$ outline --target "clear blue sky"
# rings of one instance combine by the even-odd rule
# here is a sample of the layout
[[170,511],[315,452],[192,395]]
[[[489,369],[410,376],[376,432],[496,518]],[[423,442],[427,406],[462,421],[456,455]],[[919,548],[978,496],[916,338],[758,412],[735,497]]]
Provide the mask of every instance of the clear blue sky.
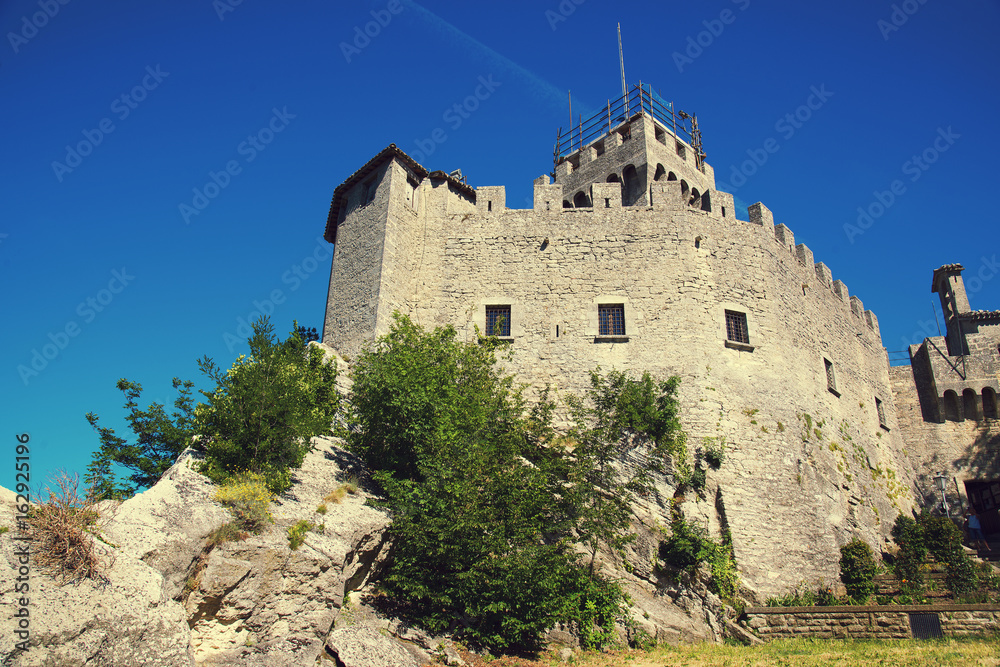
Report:
[[[321,327],[330,263],[329,246],[320,240],[333,189],[379,150],[394,142],[430,169],[462,169],[472,186],[506,185],[510,207],[528,207],[532,179],[549,171],[557,128],[568,126],[567,90],[572,90],[574,113],[590,113],[621,93],[615,24],[621,21],[628,81],[650,83],[678,108],[698,114],[709,161],[743,206],[762,200],[879,318],[886,348],[896,351],[934,331],[929,285],[932,269],[951,261],[963,263],[974,308],[1000,309],[998,217],[990,196],[997,192],[1000,3],[983,0],[895,2],[860,2],[816,3],[749,0],[680,3],[536,2],[264,2],[249,0],[104,1],[14,0],[0,4],[0,83],[4,104],[0,255],[3,279],[2,435],[0,485],[13,486],[15,433],[31,433],[33,483],[60,467],[82,473],[98,441],[83,416],[93,410],[110,426],[123,426],[118,377],[142,382],[146,400],[172,401],[172,376],[201,381],[195,361],[205,353],[227,367],[244,346],[232,344],[240,323],[277,293],[272,319],[283,334],[293,320]],[[894,199],[859,235],[843,229],[891,192]],[[463,116],[448,111],[474,93],[482,80],[491,81],[489,97]]]

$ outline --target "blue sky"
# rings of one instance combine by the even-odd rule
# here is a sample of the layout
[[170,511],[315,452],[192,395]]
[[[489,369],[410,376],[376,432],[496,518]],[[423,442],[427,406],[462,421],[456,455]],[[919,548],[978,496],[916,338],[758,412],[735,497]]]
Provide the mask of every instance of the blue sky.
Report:
[[[709,162],[743,206],[762,200],[879,318],[884,344],[893,351],[935,332],[929,287],[932,269],[945,263],[962,262],[974,309],[1000,309],[998,221],[988,195],[997,189],[1000,3],[995,0],[808,3],[726,0],[692,3],[610,3],[593,0],[486,3],[386,1],[268,3],[250,0],[106,1],[15,0],[0,4],[0,85],[4,102],[0,256],[5,301],[0,385],[3,406],[0,484],[13,487],[15,434],[30,433],[33,484],[60,468],[82,474],[99,441],[83,417],[90,410],[122,432],[123,398],[114,385],[121,376],[142,383],[146,401],[172,402],[171,377],[193,379],[206,389],[195,360],[207,354],[226,367],[243,350],[241,324],[264,309],[284,334],[293,321],[321,327],[332,252],[321,238],[333,188],[378,151],[394,142],[429,169],[462,169],[472,186],[506,185],[508,206],[529,208],[532,179],[549,171],[557,128],[569,126],[566,93],[572,89],[574,114],[593,112],[621,93],[615,24],[621,21],[627,81],[649,83],[678,108],[698,114]],[[453,112],[486,80],[490,94],[468,113]]]

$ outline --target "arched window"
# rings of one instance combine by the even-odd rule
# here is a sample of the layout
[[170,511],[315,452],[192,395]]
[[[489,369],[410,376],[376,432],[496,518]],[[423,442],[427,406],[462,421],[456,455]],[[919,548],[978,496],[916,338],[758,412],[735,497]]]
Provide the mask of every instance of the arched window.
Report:
[[972,419],[976,421],[980,421],[979,401],[979,397],[974,389],[968,388],[963,391],[962,400],[963,398],[964,417],[967,419]]
[[637,202],[645,188],[640,185],[636,169],[633,165],[629,164],[623,169],[623,206],[633,206]]
[[591,203],[586,193],[580,190],[574,197],[574,208],[582,208],[591,207]]
[[690,187],[686,181],[682,179],[681,182],[681,192],[682,198],[686,203],[690,196]]
[[688,203],[695,208],[701,208],[701,196],[697,188],[693,188],[691,194],[691,196]]
[[961,408],[958,397],[955,391],[951,390],[947,390],[944,394],[943,399],[944,405],[945,419],[957,422],[962,421]]
[[667,180],[670,181],[676,181],[677,177],[675,173],[671,171],[671,172],[668,173]]
[[665,175],[666,171],[662,164],[658,164],[656,168],[654,177],[654,181],[660,181]]
[[983,414],[986,419],[998,419],[998,414],[997,395],[992,387],[985,387],[982,391]]
[[568,200],[563,200],[563,208],[572,208],[572,205],[570,201]]
[[610,183],[615,182],[620,182],[620,180],[617,174],[615,173],[610,173],[606,179],[606,182]]

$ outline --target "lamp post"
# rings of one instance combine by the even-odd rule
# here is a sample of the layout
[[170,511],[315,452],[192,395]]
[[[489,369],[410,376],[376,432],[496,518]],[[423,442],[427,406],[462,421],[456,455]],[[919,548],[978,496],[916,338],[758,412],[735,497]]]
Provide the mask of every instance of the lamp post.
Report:
[[944,510],[947,517],[950,518],[949,508],[947,502],[946,490],[947,478],[944,473],[940,473],[934,477],[935,482],[938,489],[942,495],[942,507]]

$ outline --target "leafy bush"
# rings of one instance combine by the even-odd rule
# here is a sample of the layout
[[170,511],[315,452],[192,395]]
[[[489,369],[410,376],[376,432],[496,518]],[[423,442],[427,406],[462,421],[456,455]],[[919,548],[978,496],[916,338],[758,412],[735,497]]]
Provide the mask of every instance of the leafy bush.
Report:
[[[378,584],[414,621],[435,634],[452,628],[460,620],[466,639],[495,651],[538,649],[542,633],[559,621],[577,626],[583,644],[596,647],[613,641],[615,622],[622,616],[625,597],[620,587],[593,574],[572,550],[570,539],[619,545],[628,519],[616,513],[631,491],[615,484],[599,494],[592,481],[610,479],[616,443],[607,444],[590,419],[589,405],[577,404],[578,427],[569,437],[558,438],[550,424],[555,405],[545,390],[530,410],[512,380],[496,368],[496,352],[503,344],[485,337],[480,344],[462,344],[451,326],[427,332],[398,313],[389,333],[360,354],[355,363],[348,440],[351,450],[363,457],[385,494],[385,504],[393,514],[394,553]],[[626,421],[634,426],[649,416],[630,415]],[[613,427],[604,423],[602,433],[612,433]]]
[[900,583],[900,589],[903,594],[912,595],[918,595],[923,591],[925,584],[924,574],[921,568],[926,556],[927,551],[924,538],[923,527],[911,518],[900,514],[895,521],[891,534],[899,549],[893,563],[893,570]]
[[299,520],[295,525],[288,527],[288,532],[289,546],[291,550],[297,550],[305,541],[305,534],[309,531],[315,528],[315,525],[305,520]]
[[739,584],[738,573],[729,531],[724,531],[721,542],[716,542],[707,537],[705,531],[690,524],[677,511],[671,524],[671,535],[660,543],[658,556],[668,565],[694,574],[701,563],[708,563],[711,573],[708,583],[709,589],[734,606]]
[[196,431],[206,439],[206,455],[201,471],[216,483],[222,483],[242,469],[261,474],[272,492],[281,493],[291,485],[290,470],[299,467],[310,447],[309,438],[329,432],[340,404],[335,386],[336,366],[326,362],[322,350],[315,346],[307,346],[295,330],[284,342],[278,342],[266,317],[253,323],[253,334],[249,340],[250,356],[241,355],[227,372],[206,357],[199,361],[199,368],[218,385],[213,392],[202,392],[209,403],[198,405],[195,411]]
[[709,438],[707,437],[703,439],[703,458],[712,468],[717,469],[721,467],[725,457],[725,436],[717,438]]
[[[86,414],[87,421],[98,433],[101,443],[99,450],[93,455],[85,481],[96,499],[124,499],[145,488],[152,486],[173,463],[181,452],[190,445],[194,434],[193,419],[192,382],[173,378],[173,387],[179,392],[174,404],[176,410],[168,417],[162,404],[153,402],[145,411],[140,409],[137,402],[142,392],[141,384],[120,378],[115,386],[125,395],[126,420],[136,439],[133,445],[115,433],[114,429],[99,426],[99,417],[92,412]],[[119,465],[131,471],[128,480],[131,484],[117,483],[113,465]]]
[[32,542],[33,558],[39,565],[65,581],[84,578],[104,579],[103,571],[114,562],[102,563],[94,545],[94,539],[100,539],[98,528],[99,515],[93,507],[93,498],[80,497],[78,477],[61,474],[53,479],[55,488],[47,487],[48,500],[29,507],[30,538]]
[[215,499],[229,509],[234,516],[237,526],[242,530],[256,534],[260,534],[273,519],[269,509],[273,496],[267,486],[265,478],[258,473],[244,471],[234,475],[226,480],[216,491]]
[[841,547],[840,567],[841,571],[840,577],[846,588],[848,595],[855,600],[862,603],[866,601],[875,590],[874,579],[878,569],[873,553],[869,545],[858,538],[854,538],[847,544]]

